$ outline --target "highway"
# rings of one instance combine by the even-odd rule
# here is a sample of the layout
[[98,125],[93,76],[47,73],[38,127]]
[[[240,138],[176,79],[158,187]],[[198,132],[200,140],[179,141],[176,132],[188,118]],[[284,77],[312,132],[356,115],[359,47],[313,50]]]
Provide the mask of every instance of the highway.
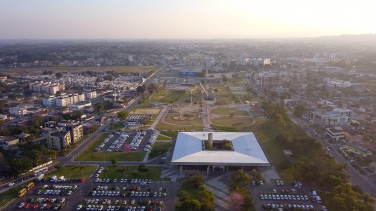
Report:
[[[109,126],[110,122],[106,122],[105,124],[100,127],[97,131],[90,136],[74,149],[70,153],[65,156],[57,156],[55,163],[60,165],[75,164],[81,163],[82,164],[97,164],[99,165],[108,164],[111,162],[103,162],[97,161],[89,162],[91,161],[85,162],[78,162],[73,160],[80,154],[97,138],[103,133],[103,130],[106,130]],[[0,185],[0,193],[10,189],[11,188],[27,182],[34,179],[32,172],[31,174],[24,175],[14,179],[15,180],[9,181],[16,184],[12,187],[8,187],[8,183]],[[164,71],[168,68],[170,64],[168,63],[142,83],[139,85],[148,85]],[[142,96],[138,96],[128,105],[124,108],[114,109],[119,111],[121,110],[130,111],[142,98]],[[24,181],[22,179],[27,177],[31,177]],[[121,161],[118,163],[127,163],[122,161]],[[131,165],[136,163],[129,162]],[[46,138],[43,137],[39,139]]]
[[[328,151],[333,157],[336,161],[337,162],[343,162],[348,164],[347,172],[348,172],[350,176],[349,181],[350,183],[358,186],[361,187],[364,192],[370,193],[372,197],[376,197],[376,190],[374,186],[375,185],[371,183],[365,178],[366,177],[361,175],[340,155],[337,153],[338,146],[329,145],[326,139],[318,135],[314,130],[315,129],[308,126],[307,127],[307,122],[301,119],[294,116],[291,111],[288,111],[288,115],[292,122],[299,126],[309,135],[317,140],[321,140],[322,141],[325,148],[325,149],[328,147],[332,147],[333,150]],[[246,83],[261,96],[265,96],[268,100],[269,99],[267,96],[256,87],[251,85],[251,83],[247,79],[243,79]]]

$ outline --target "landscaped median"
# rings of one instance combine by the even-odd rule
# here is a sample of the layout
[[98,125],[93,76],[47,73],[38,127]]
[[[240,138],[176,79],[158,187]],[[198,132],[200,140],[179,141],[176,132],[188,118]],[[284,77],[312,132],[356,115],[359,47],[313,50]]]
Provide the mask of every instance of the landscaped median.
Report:
[[15,186],[13,187],[9,190],[5,191],[1,193],[0,194],[0,208],[1,208],[11,200],[15,198],[16,198],[18,192],[28,184],[29,183],[25,183],[25,184],[19,186]]
[[146,152],[107,152],[99,151],[95,152],[94,150],[103,142],[103,140],[109,136],[109,133],[104,133],[98,138],[82,153],[76,158],[76,161],[110,161],[114,158],[118,159],[120,161],[141,161],[145,158]]
[[99,176],[100,179],[107,178],[111,179],[115,179],[115,178],[119,180],[122,178],[127,179],[150,179],[153,181],[169,181],[172,179],[168,178],[160,178],[163,166],[146,166],[142,165],[136,166],[120,166],[114,165],[112,166],[107,166],[102,172]]

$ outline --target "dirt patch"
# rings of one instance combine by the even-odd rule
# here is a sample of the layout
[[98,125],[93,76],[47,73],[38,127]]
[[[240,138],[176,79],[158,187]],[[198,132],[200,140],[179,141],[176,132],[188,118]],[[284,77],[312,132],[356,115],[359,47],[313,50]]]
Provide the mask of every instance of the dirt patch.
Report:
[[195,120],[196,118],[197,117],[193,117],[185,116],[181,114],[179,116],[173,117],[171,117],[175,120],[182,121],[191,120]]

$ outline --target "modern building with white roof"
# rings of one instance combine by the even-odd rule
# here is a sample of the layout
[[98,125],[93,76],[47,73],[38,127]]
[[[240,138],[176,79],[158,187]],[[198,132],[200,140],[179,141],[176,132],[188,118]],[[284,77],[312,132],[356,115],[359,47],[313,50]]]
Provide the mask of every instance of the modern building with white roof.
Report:
[[[226,170],[251,169],[255,167],[266,166],[270,166],[269,162],[264,153],[258,141],[252,132],[179,132],[176,142],[171,162],[171,165],[177,165],[182,174],[182,170],[207,170],[208,174],[211,168],[212,172],[218,169],[224,171]],[[226,140],[231,144],[231,149],[227,150],[221,149],[205,149],[205,142],[215,147],[221,146],[222,140]]]

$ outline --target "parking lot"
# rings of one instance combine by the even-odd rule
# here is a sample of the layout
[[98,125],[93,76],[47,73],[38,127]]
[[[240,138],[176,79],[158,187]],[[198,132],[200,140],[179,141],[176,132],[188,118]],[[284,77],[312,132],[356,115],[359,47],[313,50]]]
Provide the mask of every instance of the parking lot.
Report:
[[278,182],[279,183],[266,183],[263,185],[255,184],[251,185],[251,193],[258,209],[263,210],[277,210],[281,208],[285,210],[293,210],[298,208],[304,210],[321,210],[321,206],[311,195],[309,190],[303,184],[299,183],[301,185],[289,184],[291,183],[286,184]]
[[114,132],[111,134],[105,139],[104,140],[99,147],[95,149],[95,151],[118,152],[123,152],[125,147],[123,146],[128,145],[130,150],[135,151],[146,151],[145,148],[150,149],[150,144],[152,143],[148,141],[153,137],[153,142],[156,138],[156,136],[152,136],[154,135],[153,131],[141,131],[131,130],[133,131],[127,130],[129,131],[118,131]]
[[6,209],[12,210],[15,209],[19,210],[20,203],[24,203],[21,208],[31,209],[66,210],[91,210],[106,210],[111,211],[126,210],[143,210],[142,207],[146,210],[159,210],[163,207],[166,207],[165,210],[174,210],[174,205],[176,202],[176,192],[180,187],[180,183],[172,183],[168,181],[137,180],[111,179],[99,181],[94,178],[90,178],[82,182],[82,179],[65,179],[60,182],[52,182],[47,179],[36,183],[34,187],[23,196],[13,201]]

